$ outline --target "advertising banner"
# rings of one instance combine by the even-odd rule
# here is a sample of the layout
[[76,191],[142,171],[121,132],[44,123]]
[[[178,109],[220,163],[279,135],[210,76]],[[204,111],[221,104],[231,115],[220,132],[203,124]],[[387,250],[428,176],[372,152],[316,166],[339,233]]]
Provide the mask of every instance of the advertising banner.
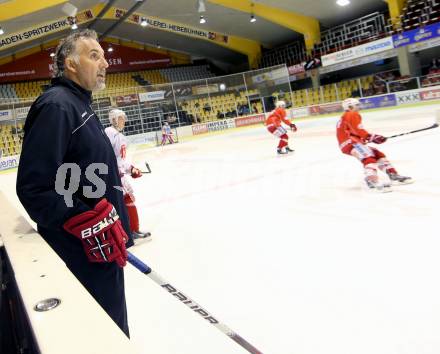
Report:
[[367,109],[378,108],[396,106],[397,104],[396,98],[395,94],[391,94],[387,95],[373,97],[363,98],[362,97],[359,101],[361,102],[362,106],[363,109]]
[[14,109],[15,113],[15,117],[18,119],[22,119],[26,118],[28,113],[30,109],[30,106],[26,106],[28,107],[24,107],[16,108]]
[[192,125],[192,131],[193,135],[197,135],[207,133],[208,131],[208,129],[207,124],[194,124],[196,125]]
[[228,119],[224,120],[215,121],[207,123],[206,124],[209,132],[224,130],[228,129],[233,128],[235,127],[235,123],[234,119]]
[[286,82],[288,78],[289,75],[285,68],[280,68],[274,70],[261,73],[254,76],[252,78],[253,83],[258,84],[267,83],[272,81],[274,82],[280,79],[284,80],[281,82]]
[[19,161],[19,155],[14,155],[12,156],[4,157],[0,157],[0,171],[9,169],[13,168],[18,167]]
[[389,58],[396,57],[397,53],[396,49],[386,50],[386,51],[362,57],[336,64],[325,67],[321,67],[318,69],[320,74],[324,74],[326,73],[338,71],[357,66],[375,62]]
[[165,92],[167,91],[152,91],[154,92],[139,93],[139,98],[140,102],[153,101],[159,100],[163,100],[165,97]]
[[381,39],[364,44],[337,52],[322,56],[321,60],[324,67],[366,56],[386,51],[394,48],[393,41],[393,37],[387,37]]
[[341,103],[329,103],[331,104],[327,104],[319,105],[319,113],[322,114],[326,114],[338,112],[342,112],[343,111]]
[[433,89],[429,90],[420,92],[421,99],[424,101],[427,100],[439,100],[440,98],[440,89]]
[[319,115],[320,113],[320,106],[316,105],[309,107],[309,111],[311,115]]
[[197,135],[205,133],[218,131],[230,129],[235,127],[235,124],[234,119],[226,119],[224,120],[214,121],[206,123],[193,125],[192,127],[192,131],[193,135]]
[[109,66],[106,72],[114,72],[129,71],[142,70],[152,68],[166,67],[172,65],[172,60],[168,55],[134,48],[123,46],[124,45],[111,44],[113,51],[109,52],[108,51],[110,44],[102,41],[101,45],[106,53],[105,56]]
[[402,33],[397,35],[393,35],[394,48],[396,48],[417,43],[432,39],[440,36],[440,23],[436,23],[434,24],[428,25],[420,28],[408,31]]
[[217,84],[210,84],[206,85],[192,86],[192,91],[193,95],[199,95],[211,93],[215,93],[219,92],[219,88]]
[[418,92],[405,91],[396,93],[395,94],[398,106],[403,105],[417,103],[421,101],[420,93]]
[[309,108],[305,107],[303,108],[295,108],[290,110],[290,117],[295,118],[305,117],[310,115]]
[[136,94],[132,94],[128,95],[122,96],[117,96],[115,97],[117,106],[124,106],[136,104],[138,103],[138,95]]
[[[137,49],[115,44],[112,44],[113,52],[106,51],[111,44],[102,41],[101,45],[106,53],[105,56],[109,66],[106,71],[110,73],[115,72],[119,72],[141,70],[170,66],[172,62],[171,58],[167,55],[144,50]],[[43,79],[49,79],[52,75],[53,61],[49,54],[54,51],[54,48],[49,48],[40,52],[18,59],[14,61],[0,66],[0,82],[25,81]]]
[[70,28],[74,19],[78,25],[92,20],[94,17],[92,10],[88,9],[79,13],[74,17],[62,18],[38,24],[24,29],[18,32],[12,33],[7,33],[0,37],[0,50],[3,50],[39,38]]
[[289,75],[295,75],[301,73],[305,73],[304,63],[302,63],[300,64],[293,65],[289,67],[288,68]]
[[[150,28],[159,30],[181,34],[195,38],[204,39],[218,42],[223,43],[228,43],[229,39],[227,35],[209,31],[198,29],[187,25],[181,24],[168,20],[160,19],[148,16],[142,16],[142,17],[138,14],[135,13],[130,15],[126,21],[140,25],[142,18],[143,17],[145,18]],[[115,7],[113,15],[115,19],[118,19],[125,15],[126,10]]]
[[311,115],[326,114],[332,113],[341,112],[343,111],[341,103],[340,102],[338,103],[334,103],[318,105],[313,106],[309,107],[309,111]]
[[235,126],[238,127],[247,126],[252,125],[259,124],[265,121],[266,118],[264,114],[258,114],[260,115],[255,115],[251,116],[236,118],[235,121]]
[[51,77],[51,73],[53,61],[50,55],[51,50],[43,50],[43,51],[21,58],[9,63],[0,66],[0,83],[15,81],[26,81],[42,79],[47,79]]
[[433,39],[420,42],[413,44],[409,46],[409,51],[412,53],[435,47],[440,46],[440,36],[438,37]]
[[12,110],[0,110],[0,121],[6,121],[11,120],[13,119],[12,114]]

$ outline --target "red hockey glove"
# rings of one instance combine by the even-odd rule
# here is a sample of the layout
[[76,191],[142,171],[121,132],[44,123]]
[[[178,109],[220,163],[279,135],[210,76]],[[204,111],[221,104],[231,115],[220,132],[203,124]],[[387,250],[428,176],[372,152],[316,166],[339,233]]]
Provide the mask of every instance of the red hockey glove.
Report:
[[291,130],[295,132],[297,131],[297,128],[295,124],[293,123],[291,123],[290,126]]
[[368,138],[367,138],[369,142],[372,142],[377,144],[381,144],[385,142],[386,142],[387,138],[381,135],[372,134],[371,136],[370,134]]
[[134,167],[132,167],[131,172],[131,177],[133,178],[137,178],[142,177],[142,172],[138,169]]
[[93,210],[84,212],[69,219],[63,226],[66,231],[72,234],[81,240],[87,256],[90,262],[111,262],[116,261],[120,267],[126,266],[127,254],[125,243],[128,239],[114,206],[105,199],[102,199]]

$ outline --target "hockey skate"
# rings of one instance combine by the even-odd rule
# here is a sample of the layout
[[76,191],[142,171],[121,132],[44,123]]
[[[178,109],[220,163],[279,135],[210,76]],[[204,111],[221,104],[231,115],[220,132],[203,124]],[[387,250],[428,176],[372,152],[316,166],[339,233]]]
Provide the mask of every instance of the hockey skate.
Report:
[[377,178],[376,179],[370,178],[366,177],[368,178],[365,178],[365,181],[369,189],[372,190],[382,193],[392,192],[391,185],[388,183],[383,183],[379,182]]
[[150,240],[151,238],[151,234],[150,232],[134,231],[131,233],[133,240],[138,239],[146,239]]
[[288,153],[293,152],[295,151],[288,146],[286,146],[286,150]]
[[277,148],[277,153],[281,155],[284,154],[286,154],[289,153],[281,148]]
[[414,181],[411,177],[403,176],[393,173],[389,173],[388,176],[393,186],[394,185],[401,185],[410,184],[414,182]]

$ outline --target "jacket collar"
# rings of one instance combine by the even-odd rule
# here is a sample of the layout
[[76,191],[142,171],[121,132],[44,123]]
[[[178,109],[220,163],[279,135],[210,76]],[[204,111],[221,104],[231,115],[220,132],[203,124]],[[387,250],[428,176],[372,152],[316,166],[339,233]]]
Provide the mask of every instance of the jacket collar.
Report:
[[58,78],[53,78],[51,82],[52,86],[63,86],[69,88],[75,95],[79,96],[81,100],[83,100],[87,102],[87,104],[91,104],[92,100],[92,92],[85,89],[84,88],[73,81],[64,77],[56,77]]

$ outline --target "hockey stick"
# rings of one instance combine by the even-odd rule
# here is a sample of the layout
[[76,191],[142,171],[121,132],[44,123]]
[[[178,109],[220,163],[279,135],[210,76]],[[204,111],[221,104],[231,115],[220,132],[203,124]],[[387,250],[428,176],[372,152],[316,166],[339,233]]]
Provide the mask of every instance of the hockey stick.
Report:
[[[141,174],[150,174],[152,172],[150,167],[148,163],[146,162],[145,161],[146,168],[147,166],[147,171],[144,171],[140,170]],[[127,172],[123,174],[127,175],[131,175],[131,173]]]
[[439,127],[440,121],[440,111],[437,111],[436,116],[436,121],[432,126],[416,130],[404,133],[398,134],[388,137],[386,138],[388,139],[406,135],[415,133],[427,130],[433,129]]
[[438,123],[434,123],[432,126],[416,130],[399,134],[393,135],[386,138],[388,139],[393,138],[406,135],[415,133],[427,130],[433,129],[439,127],[439,125]]
[[166,290],[187,306],[192,310],[197,313],[214,326],[233,340],[250,353],[255,354],[262,354],[262,352],[257,349],[243,338],[213,316],[206,310],[186,295],[181,292],[162,278],[147,265],[131,253],[128,251],[128,262],[147,276],[160,286]]

